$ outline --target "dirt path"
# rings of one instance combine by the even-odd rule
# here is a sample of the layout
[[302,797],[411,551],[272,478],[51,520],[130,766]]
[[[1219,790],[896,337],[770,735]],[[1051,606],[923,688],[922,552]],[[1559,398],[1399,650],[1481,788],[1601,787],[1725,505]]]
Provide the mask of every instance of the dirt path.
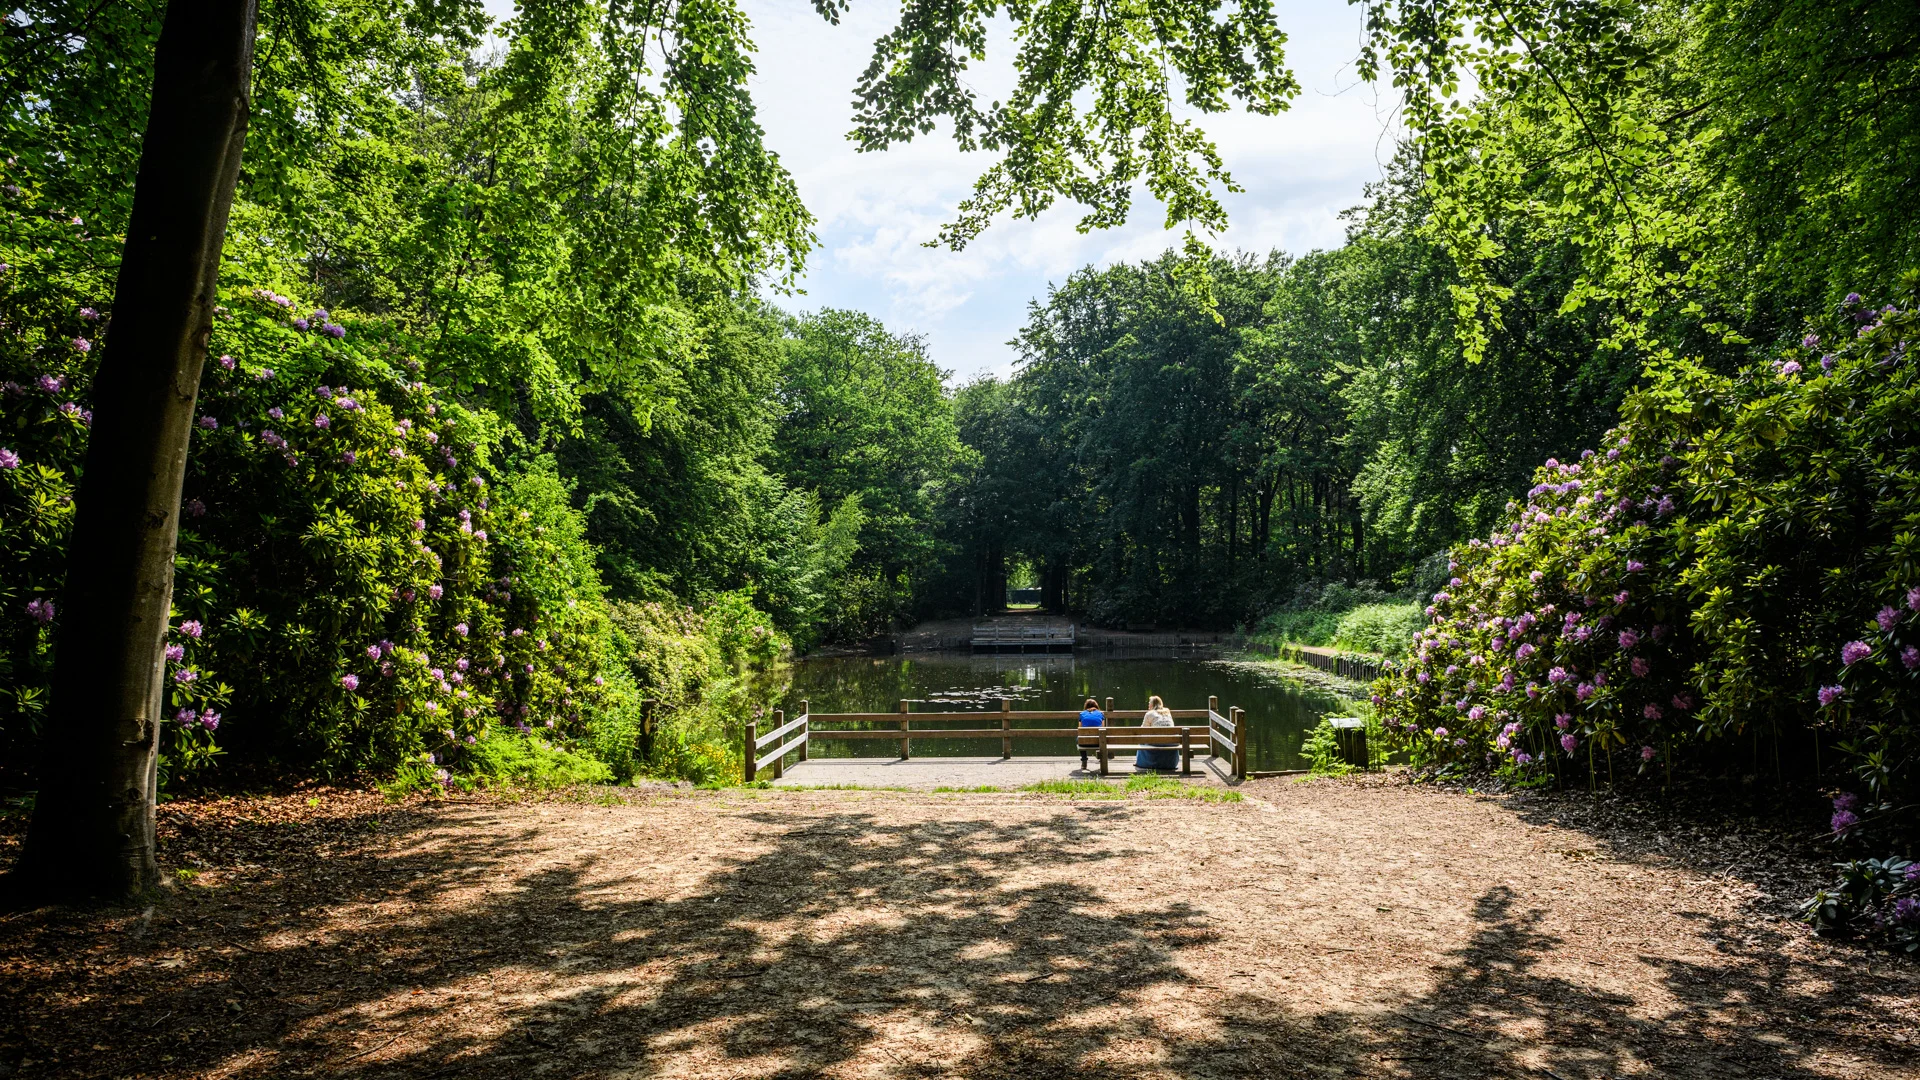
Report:
[[23,1077],[1068,1077],[1920,1077],[1914,1046],[1920,967],[1866,959],[1754,916],[1740,878],[1703,876],[1664,859],[1608,855],[1604,841],[1490,800],[1396,785],[1259,781],[1241,804],[842,791],[655,794],[617,805],[475,802],[391,807],[359,794],[168,807],[167,858],[204,869],[147,919],[25,912],[0,925],[0,1074]]

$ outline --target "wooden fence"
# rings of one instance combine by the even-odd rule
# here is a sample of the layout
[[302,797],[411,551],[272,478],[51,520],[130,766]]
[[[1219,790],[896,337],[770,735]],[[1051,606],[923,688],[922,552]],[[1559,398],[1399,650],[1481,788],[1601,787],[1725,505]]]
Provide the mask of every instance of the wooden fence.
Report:
[[972,628],[971,649],[977,653],[1072,653],[1077,635],[1074,626],[1009,626],[987,625]]
[[1270,646],[1264,647],[1273,651],[1276,656],[1315,667],[1352,680],[1370,683],[1386,674],[1386,668],[1381,660],[1343,655],[1332,651],[1297,645],[1285,645],[1274,649]]
[[[784,775],[785,757],[797,751],[799,762],[809,761],[809,740],[813,735],[834,739],[880,739],[897,741],[900,760],[909,760],[915,740],[1000,738],[1002,759],[1011,758],[1015,738],[1087,739],[1090,754],[1098,751],[1101,775],[1107,775],[1111,753],[1148,747],[1180,747],[1183,771],[1190,771],[1197,741],[1211,758],[1229,757],[1233,779],[1247,778],[1246,723],[1244,710],[1231,706],[1226,715],[1220,714],[1217,697],[1209,697],[1206,710],[1169,710],[1175,720],[1201,720],[1205,723],[1167,727],[1118,726],[1111,721],[1144,719],[1144,710],[1113,710],[1109,697],[1105,714],[1110,723],[1099,728],[1078,727],[1078,710],[1012,710],[1010,700],[1001,699],[999,712],[980,711],[912,713],[909,701],[901,701],[894,713],[811,714],[809,701],[800,701],[800,714],[789,722],[783,710],[773,710],[770,729],[762,735],[757,722],[749,722],[744,733],[744,780],[751,783],[766,769],[776,780]],[[997,726],[961,728],[913,727],[916,720],[922,723],[985,722],[997,720]],[[1014,721],[1076,721],[1073,727],[1014,727]],[[839,724],[888,724],[887,728],[842,728]]]

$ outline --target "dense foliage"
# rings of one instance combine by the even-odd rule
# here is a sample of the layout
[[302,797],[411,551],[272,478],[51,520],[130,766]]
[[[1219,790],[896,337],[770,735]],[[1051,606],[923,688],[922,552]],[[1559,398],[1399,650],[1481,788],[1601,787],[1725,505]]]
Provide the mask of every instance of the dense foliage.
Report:
[[[798,268],[811,221],[753,119],[744,19],[735,8],[532,5],[476,60],[486,20],[472,3],[389,9],[386,4],[262,5],[248,161],[227,237],[221,299],[184,496],[162,774],[210,781],[225,773],[396,773],[404,783],[533,776],[604,779],[647,769],[717,780],[746,707],[733,683],[797,643],[885,628],[906,609],[933,556],[926,522],[954,453],[950,405],[920,347],[869,322],[836,350],[821,345],[851,314],[786,319],[752,296]],[[57,632],[65,546],[87,438],[94,349],[111,334],[112,293],[163,4],[76,7],[52,1],[21,5],[0,40],[7,78],[0,205],[0,432],[0,628],[0,747],[7,784],[31,784]],[[646,656],[666,624],[702,659],[690,692]],[[688,613],[640,634],[606,598]],[[839,430],[839,409],[871,399],[878,408],[866,426]],[[642,739],[643,696],[656,700],[654,738]],[[794,451],[802,436],[839,464]]]
[[[727,776],[760,671],[789,648],[869,637],[920,615],[997,610],[1011,580],[1036,583],[1044,604],[1111,624],[1226,626],[1415,658],[1381,690],[1384,716],[1424,765],[1498,769],[1517,782],[1618,767],[1851,770],[1857,794],[1834,829],[1855,836],[1913,805],[1915,591],[1910,296],[1842,301],[1916,262],[1920,14],[1891,0],[1838,9],[1796,1],[1370,4],[1364,65],[1401,89],[1411,136],[1332,252],[1228,256],[1202,247],[1075,274],[1031,307],[1014,376],[949,390],[921,340],[851,311],[781,315],[761,295],[794,280],[813,224],[755,119],[749,27],[732,5],[528,3],[482,54],[488,23],[476,2],[262,1],[250,134],[186,489],[168,680],[167,776],[379,772],[411,784],[620,777],[644,769],[706,780]],[[6,18],[0,55],[0,780],[30,785],[83,452],[94,347],[111,335],[112,298],[163,4],[28,0]],[[1193,109],[1281,110],[1295,90],[1268,7],[928,4],[909,0],[858,87],[857,141],[875,150],[951,122],[962,145],[996,155],[942,240],[963,246],[994,216],[1079,201],[1087,228],[1122,222],[1141,179],[1177,223],[1219,228],[1228,178],[1204,133],[1165,107],[1176,87]],[[965,75],[1001,14],[1015,22],[1014,92],[983,109]]]
[[[396,21],[381,5],[281,8],[263,6],[252,140],[225,253],[227,265],[185,488],[162,775],[209,780],[224,770],[339,774],[373,770],[424,783],[533,772],[573,779],[627,775],[636,769],[643,693],[608,614],[573,489],[544,450],[575,425],[583,391],[614,397],[622,414],[676,424],[676,393],[710,352],[687,344],[726,336],[739,289],[796,265],[809,222],[753,123],[734,14],[687,7],[668,10],[656,81],[638,80],[618,34],[593,34],[590,21],[518,23],[494,63],[468,60],[485,20],[465,5],[442,5]],[[0,722],[7,782],[31,783],[58,618],[64,546],[89,425],[90,357],[111,332],[111,291],[161,6],[26,4],[8,24],[4,194],[0,196],[0,379],[0,501],[5,694]]]
[[962,437],[980,456],[957,486],[948,525],[973,579],[948,582],[947,602],[955,607],[993,592],[983,584],[1021,563],[1036,568],[1049,602],[1109,623],[1250,625],[1279,609],[1308,610],[1296,597],[1330,582],[1379,582],[1384,600],[1416,583],[1423,563],[1472,530],[1487,528],[1541,457],[1570,451],[1606,429],[1639,364],[1632,355],[1598,348],[1599,333],[1587,312],[1555,313],[1556,290],[1570,272],[1560,248],[1528,247],[1501,265],[1524,283],[1512,317],[1473,360],[1463,343],[1452,292],[1460,279],[1455,264],[1417,229],[1427,204],[1419,175],[1401,168],[1352,219],[1348,245],[1336,252],[1213,259],[1209,272],[1215,304],[1209,308],[1180,284],[1180,257],[1078,273],[1033,307],[1014,378],[965,388],[956,399]]
[[1597,311],[1611,339],[1657,354],[1733,357],[1747,344],[1775,341],[1864,282],[1890,282],[1920,261],[1920,235],[1911,188],[1920,154],[1920,9],[1902,0],[1872,0],[1842,7],[1797,0],[1728,0],[1692,5],[1618,0],[1572,5],[1549,2],[1391,0],[1368,6],[1370,36],[1361,71],[1394,77],[1430,183],[1430,210],[1420,227],[1458,261],[1464,336],[1475,349],[1512,314],[1517,282],[1500,268],[1525,246],[1566,244],[1573,273],[1556,289],[1555,305]]
[[1836,314],[1775,359],[1723,376],[1683,361],[1656,367],[1599,448],[1567,462],[1549,461],[1491,534],[1457,550],[1451,581],[1434,595],[1414,658],[1376,691],[1389,723],[1422,762],[1495,763],[1504,771],[1533,775],[1562,763],[1610,771],[1622,751],[1629,767],[1666,768],[1678,760],[1708,767],[1739,754],[1738,767],[1777,773],[1841,754],[1866,801],[1834,827],[1841,833],[1909,808],[1915,796],[1920,677],[1920,384],[1908,347],[1919,336],[1912,276],[1895,306],[1848,297]]

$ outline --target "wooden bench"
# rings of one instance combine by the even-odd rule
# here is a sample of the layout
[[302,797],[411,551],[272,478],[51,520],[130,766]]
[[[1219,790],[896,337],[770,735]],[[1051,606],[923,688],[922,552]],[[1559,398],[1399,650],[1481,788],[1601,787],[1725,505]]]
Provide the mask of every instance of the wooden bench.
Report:
[[1100,776],[1109,775],[1109,763],[1115,754],[1136,752],[1140,750],[1179,749],[1181,775],[1191,775],[1193,747],[1196,731],[1204,740],[1207,729],[1182,726],[1137,727],[1103,726],[1081,728],[1077,743],[1083,762],[1090,755],[1098,755]]

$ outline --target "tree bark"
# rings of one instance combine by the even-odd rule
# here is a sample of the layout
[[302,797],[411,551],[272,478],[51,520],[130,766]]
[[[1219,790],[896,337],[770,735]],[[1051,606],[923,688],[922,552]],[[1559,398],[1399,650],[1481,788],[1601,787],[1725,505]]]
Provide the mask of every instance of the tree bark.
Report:
[[180,499],[199,383],[211,329],[219,264],[248,123],[256,9],[254,0],[170,0],[157,46],[150,111],[111,317],[93,390],[94,421],[69,552],[41,786],[19,871],[26,889],[50,899],[126,899],[157,883],[154,806],[159,726],[164,720],[164,642],[168,630]]

